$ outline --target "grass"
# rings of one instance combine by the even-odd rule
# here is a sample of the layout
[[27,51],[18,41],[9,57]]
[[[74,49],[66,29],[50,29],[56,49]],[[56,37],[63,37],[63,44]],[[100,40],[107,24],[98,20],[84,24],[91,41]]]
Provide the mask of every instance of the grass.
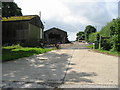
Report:
[[30,47],[23,47],[19,45],[14,45],[12,46],[3,46],[2,49],[2,61],[7,61],[16,59],[24,57],[26,57],[39,54],[47,52],[52,50],[54,49],[46,49],[42,48]]
[[93,50],[104,54],[106,54],[115,56],[119,56],[120,58],[120,52],[114,51],[110,51],[104,50],[97,49]]
[[87,48],[93,48],[93,45],[89,45],[87,46],[85,47]]
[[[105,54],[117,56],[120,56],[120,52],[114,51],[110,51],[98,49],[93,49],[93,51],[94,51]],[[90,46],[86,46],[86,48],[93,48],[93,45],[88,45]]]

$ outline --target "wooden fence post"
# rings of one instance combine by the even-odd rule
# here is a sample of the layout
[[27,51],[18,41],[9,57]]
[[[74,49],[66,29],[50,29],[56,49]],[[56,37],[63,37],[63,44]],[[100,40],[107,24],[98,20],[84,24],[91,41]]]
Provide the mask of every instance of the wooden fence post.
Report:
[[93,45],[93,49],[95,49],[95,43],[91,44]]
[[101,49],[101,40],[102,36],[100,36],[99,43],[99,49]]

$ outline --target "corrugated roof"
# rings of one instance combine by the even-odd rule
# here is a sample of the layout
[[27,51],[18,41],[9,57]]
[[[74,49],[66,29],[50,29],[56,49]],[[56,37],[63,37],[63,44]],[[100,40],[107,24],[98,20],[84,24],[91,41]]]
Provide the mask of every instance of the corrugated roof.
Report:
[[67,32],[58,28],[52,27],[54,28],[49,29],[43,32],[48,32],[52,30],[57,30],[67,33]]
[[15,16],[9,17],[5,18],[7,17],[2,17],[2,21],[14,21],[25,20],[29,20],[37,16],[38,15],[33,15],[29,16]]

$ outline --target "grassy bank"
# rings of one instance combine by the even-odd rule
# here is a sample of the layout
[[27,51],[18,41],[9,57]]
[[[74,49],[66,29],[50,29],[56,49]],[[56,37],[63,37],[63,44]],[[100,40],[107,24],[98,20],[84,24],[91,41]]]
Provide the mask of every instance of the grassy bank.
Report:
[[32,47],[23,47],[19,45],[15,45],[11,46],[6,46],[2,47],[2,61],[5,61],[12,60],[24,57],[26,57],[39,54],[47,52],[53,50],[51,49],[47,49]]
[[[117,56],[120,56],[120,52],[117,52],[113,51],[115,52],[110,51],[97,49],[93,49],[93,51],[94,51],[105,54]],[[93,48],[93,45],[88,45],[90,46],[86,46],[86,48]]]
[[117,56],[120,56],[120,52],[117,52],[113,51],[115,52],[105,50],[95,49],[94,50],[94,51],[105,54]]

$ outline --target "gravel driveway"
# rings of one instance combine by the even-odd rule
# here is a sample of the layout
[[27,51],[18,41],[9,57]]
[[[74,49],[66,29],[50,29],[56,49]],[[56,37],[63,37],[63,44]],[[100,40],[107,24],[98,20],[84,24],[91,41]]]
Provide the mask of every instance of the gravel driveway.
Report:
[[64,47],[63,49],[57,50],[52,51],[47,53],[41,54],[38,55],[25,58],[22,58],[17,60],[6,62],[2,64],[3,68],[2,67],[3,71],[2,75],[3,77],[3,83],[2,87],[5,88],[48,88],[61,87],[65,88],[76,87],[80,88],[82,87],[86,88],[87,87],[106,87],[111,88],[109,87],[116,88],[117,88],[118,84],[118,57],[97,53],[85,48],[86,44],[79,43],[75,43],[71,45],[67,45],[70,47]]

